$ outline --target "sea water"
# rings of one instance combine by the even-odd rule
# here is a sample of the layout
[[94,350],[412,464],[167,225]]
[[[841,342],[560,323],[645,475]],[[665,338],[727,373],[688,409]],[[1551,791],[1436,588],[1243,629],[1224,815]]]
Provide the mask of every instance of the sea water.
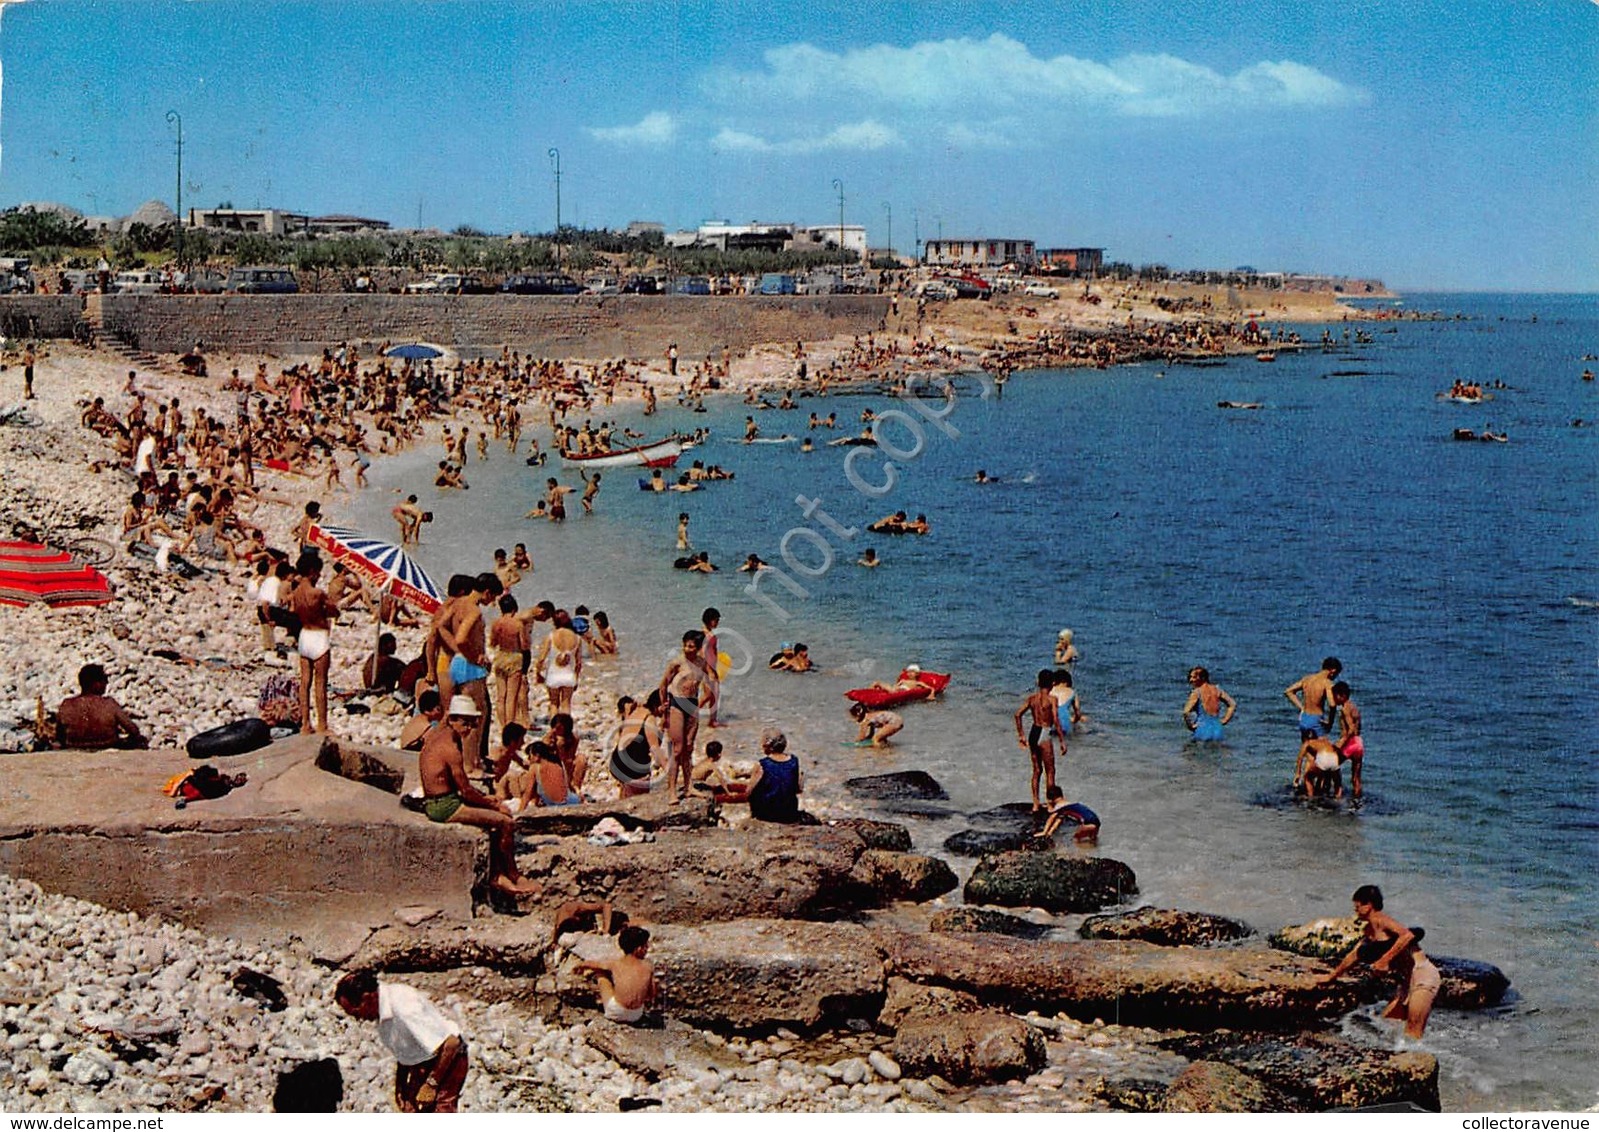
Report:
[[[683,457],[726,466],[737,478],[686,494],[639,491],[640,469],[607,470],[592,518],[571,497],[565,524],[524,521],[550,475],[577,486],[574,471],[531,467],[497,447],[468,466],[469,493],[432,489],[433,447],[383,462],[349,518],[390,534],[395,490],[417,491],[436,515],[417,557],[437,577],[489,568],[491,550],[525,541],[538,568],[516,591],[520,599],[605,609],[620,632],[622,657],[605,663],[623,690],[645,692],[706,605],[723,611],[723,647],[738,665],[724,689],[730,757],[752,758],[761,726],[783,725],[802,761],[813,805],[869,812],[842,789],[847,776],[918,767],[949,791],[948,814],[905,817],[921,850],[935,851],[971,812],[1027,798],[1028,759],[1011,721],[1062,628],[1073,628],[1081,655],[1074,674],[1087,719],[1060,765],[1063,788],[1105,819],[1098,850],[1135,868],[1142,902],[1236,915],[1265,931],[1324,915],[1346,915],[1356,885],[1379,883],[1400,920],[1426,926],[1428,951],[1497,963],[1513,980],[1512,1000],[1494,1013],[1436,1013],[1422,1046],[1440,1056],[1445,1107],[1569,1109],[1596,1102],[1596,867],[1599,863],[1594,631],[1599,625],[1599,537],[1594,494],[1599,432],[1599,386],[1580,381],[1584,355],[1599,352],[1599,298],[1414,295],[1405,309],[1461,312],[1459,319],[1332,325],[1335,347],[1203,366],[1161,364],[1016,374],[1004,387],[967,377],[949,403],[929,387],[919,408],[877,391],[801,399],[798,411],[756,411],[728,397],[705,413],[595,410],[651,434],[708,426],[712,438]],[[1298,731],[1284,688],[1335,654],[1365,716],[1367,804],[1305,809],[1288,798]],[[910,705],[891,752],[852,749],[842,693],[914,663],[955,676],[942,702]],[[1179,713],[1196,663],[1239,701],[1225,744],[1189,744]],[[903,412],[882,427],[895,480],[885,492],[888,452],[824,446],[859,428],[866,407]],[[690,514],[690,540],[723,569],[709,578],[672,569],[678,512]],[[840,429],[813,433],[818,445],[740,443],[750,413],[766,438],[805,435],[809,413],[838,413]],[[766,672],[766,656],[791,641],[804,641],[822,671],[807,677]],[[931,519],[927,537],[867,535],[865,524],[899,508]],[[751,552],[783,569],[800,594],[768,575],[753,598],[736,566]],[[1477,407],[1437,399],[1455,379],[1508,385]],[[1509,444],[1454,441],[1452,430],[1492,425]],[[876,571],[854,565],[867,545],[884,560]],[[1260,402],[1259,410],[1221,410],[1217,401]],[[1365,1037],[1393,1041],[1384,1023]]]

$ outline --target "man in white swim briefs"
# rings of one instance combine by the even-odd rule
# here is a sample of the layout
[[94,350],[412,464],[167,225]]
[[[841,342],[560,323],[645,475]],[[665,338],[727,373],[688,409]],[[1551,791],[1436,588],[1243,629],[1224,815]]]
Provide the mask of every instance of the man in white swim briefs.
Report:
[[315,732],[328,733],[328,675],[331,663],[331,622],[338,616],[337,606],[317,584],[323,567],[322,558],[313,551],[302,554],[296,564],[296,581],[286,604],[300,622],[298,648],[300,659],[299,703],[302,733],[313,732],[311,709],[313,694],[317,718]]

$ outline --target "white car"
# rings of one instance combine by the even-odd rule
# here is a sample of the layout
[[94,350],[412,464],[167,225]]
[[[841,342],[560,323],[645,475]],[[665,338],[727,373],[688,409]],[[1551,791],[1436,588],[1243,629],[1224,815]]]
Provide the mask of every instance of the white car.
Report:
[[403,291],[408,294],[431,294],[452,293],[460,289],[463,279],[459,274],[436,273],[423,280],[406,284]]
[[1058,289],[1043,283],[1035,282],[1027,284],[1022,291],[1027,296],[1039,298],[1058,299],[1059,293]]
[[117,293],[130,294],[160,294],[165,286],[165,280],[161,273],[149,270],[129,270],[120,272],[112,280],[112,290]]

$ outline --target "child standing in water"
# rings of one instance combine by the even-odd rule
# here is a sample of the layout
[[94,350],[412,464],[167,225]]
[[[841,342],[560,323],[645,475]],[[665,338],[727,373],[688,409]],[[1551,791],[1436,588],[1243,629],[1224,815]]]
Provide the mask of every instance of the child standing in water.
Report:
[[676,549],[682,551],[691,549],[692,545],[688,538],[689,518],[688,513],[680,513],[678,517],[676,541]]

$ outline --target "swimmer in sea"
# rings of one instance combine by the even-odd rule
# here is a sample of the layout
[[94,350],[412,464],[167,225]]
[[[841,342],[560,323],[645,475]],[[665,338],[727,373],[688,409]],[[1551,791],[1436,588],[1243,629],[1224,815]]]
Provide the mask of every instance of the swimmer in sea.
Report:
[[857,561],[857,565],[868,568],[875,568],[881,565],[882,560],[878,557],[874,548],[867,547],[865,550],[862,557]]
[[[1054,681],[1054,672],[1048,668],[1038,673],[1037,688],[1025,701],[1015,714],[1014,719],[1019,744],[1029,751],[1031,762],[1030,784],[1033,812],[1041,812],[1043,808],[1039,791],[1041,777],[1047,789],[1055,787],[1055,759],[1050,734],[1055,727],[1055,702],[1049,693]],[[1024,735],[1022,719],[1031,714],[1031,728]]]
[[1327,718],[1332,708],[1331,687],[1342,671],[1341,662],[1335,657],[1326,657],[1319,671],[1307,675],[1285,689],[1284,695],[1299,711],[1300,740],[1325,737],[1328,733]]
[[[1223,728],[1232,719],[1237,705],[1231,696],[1212,682],[1207,669],[1196,666],[1189,671],[1188,678],[1192,690],[1182,710],[1182,718],[1196,741],[1221,741],[1224,737]],[[1225,703],[1225,713],[1221,710]]]
[[1073,631],[1069,628],[1060,630],[1055,648],[1054,663],[1058,666],[1065,667],[1074,663],[1079,658],[1079,653],[1073,643]]
[[1352,700],[1349,686],[1346,682],[1338,681],[1332,687],[1333,700],[1337,710],[1338,736],[1337,748],[1341,756],[1350,763],[1352,796],[1357,799],[1362,798],[1363,788],[1362,771],[1363,767],[1364,745],[1361,730],[1361,712]]

